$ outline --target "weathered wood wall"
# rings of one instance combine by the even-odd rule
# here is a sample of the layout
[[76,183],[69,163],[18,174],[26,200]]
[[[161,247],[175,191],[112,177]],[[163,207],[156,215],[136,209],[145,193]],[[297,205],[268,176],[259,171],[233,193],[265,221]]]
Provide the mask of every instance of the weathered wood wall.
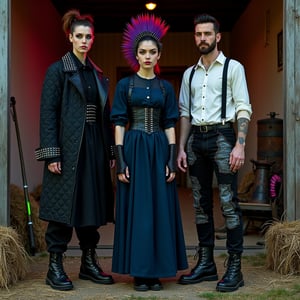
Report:
[[9,38],[10,26],[9,22],[10,18],[10,0],[1,0],[0,3],[0,70],[0,225],[4,226],[9,224],[9,203],[8,199],[9,175],[9,159],[8,161],[9,153],[9,139],[8,141],[9,124],[8,120],[9,116],[9,65]]
[[300,219],[300,62],[299,58],[300,50],[300,0],[285,0],[283,9],[284,11],[284,18],[283,22],[284,26],[283,36],[284,44],[283,48],[284,52],[284,99],[285,107],[284,130],[284,195],[287,220],[290,221]]

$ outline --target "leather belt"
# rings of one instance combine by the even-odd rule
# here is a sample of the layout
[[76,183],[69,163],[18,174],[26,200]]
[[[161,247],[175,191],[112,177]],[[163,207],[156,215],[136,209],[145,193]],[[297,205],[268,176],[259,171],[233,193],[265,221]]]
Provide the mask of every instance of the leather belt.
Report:
[[227,122],[224,124],[221,123],[209,125],[192,125],[192,128],[193,132],[207,133],[207,132],[211,131],[224,128],[231,128],[232,126],[232,122]]

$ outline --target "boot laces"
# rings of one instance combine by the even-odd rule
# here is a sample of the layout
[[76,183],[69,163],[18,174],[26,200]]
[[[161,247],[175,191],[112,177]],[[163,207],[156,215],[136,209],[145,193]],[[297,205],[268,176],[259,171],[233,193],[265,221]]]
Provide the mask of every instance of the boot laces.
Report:
[[60,277],[65,278],[68,280],[69,280],[69,279],[64,269],[63,263],[66,259],[66,257],[65,253],[61,255],[63,256],[62,257],[61,262],[57,262],[56,264],[52,264],[53,271],[56,272],[60,273]]
[[199,245],[195,247],[195,250],[196,252],[194,256],[194,260],[198,259],[199,257],[199,253],[201,248]]
[[99,259],[96,251],[94,251],[94,254],[92,256],[95,264],[96,264],[100,271],[102,271],[102,270],[99,263]]
[[228,255],[224,261],[224,267],[227,268],[225,273],[224,276],[225,277],[231,278],[235,276],[238,270],[239,272],[240,268],[240,262],[237,256],[235,255]]
[[100,274],[104,274],[104,273],[99,263],[99,261],[98,256],[96,251],[92,249],[88,249],[87,256],[89,256],[91,260],[91,264],[90,267],[96,271],[102,273]]

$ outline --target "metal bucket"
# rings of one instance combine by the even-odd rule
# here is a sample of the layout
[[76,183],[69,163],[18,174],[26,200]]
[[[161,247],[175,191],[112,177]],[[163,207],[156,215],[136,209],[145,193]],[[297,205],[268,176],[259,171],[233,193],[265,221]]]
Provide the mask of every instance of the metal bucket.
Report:
[[269,203],[269,180],[270,170],[273,163],[267,162],[269,161],[262,160],[254,161],[256,160],[251,160],[251,161],[254,165],[253,167],[255,171],[255,178],[253,192],[250,202],[256,203],[267,204]]

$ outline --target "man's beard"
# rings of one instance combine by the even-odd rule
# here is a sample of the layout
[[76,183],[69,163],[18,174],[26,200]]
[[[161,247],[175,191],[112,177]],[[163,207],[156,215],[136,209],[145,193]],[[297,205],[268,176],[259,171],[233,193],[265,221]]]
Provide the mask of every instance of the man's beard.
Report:
[[201,42],[198,46],[199,49],[201,54],[208,54],[214,50],[216,46],[217,42],[216,44],[216,40],[214,40],[213,43],[206,48],[201,48]]

